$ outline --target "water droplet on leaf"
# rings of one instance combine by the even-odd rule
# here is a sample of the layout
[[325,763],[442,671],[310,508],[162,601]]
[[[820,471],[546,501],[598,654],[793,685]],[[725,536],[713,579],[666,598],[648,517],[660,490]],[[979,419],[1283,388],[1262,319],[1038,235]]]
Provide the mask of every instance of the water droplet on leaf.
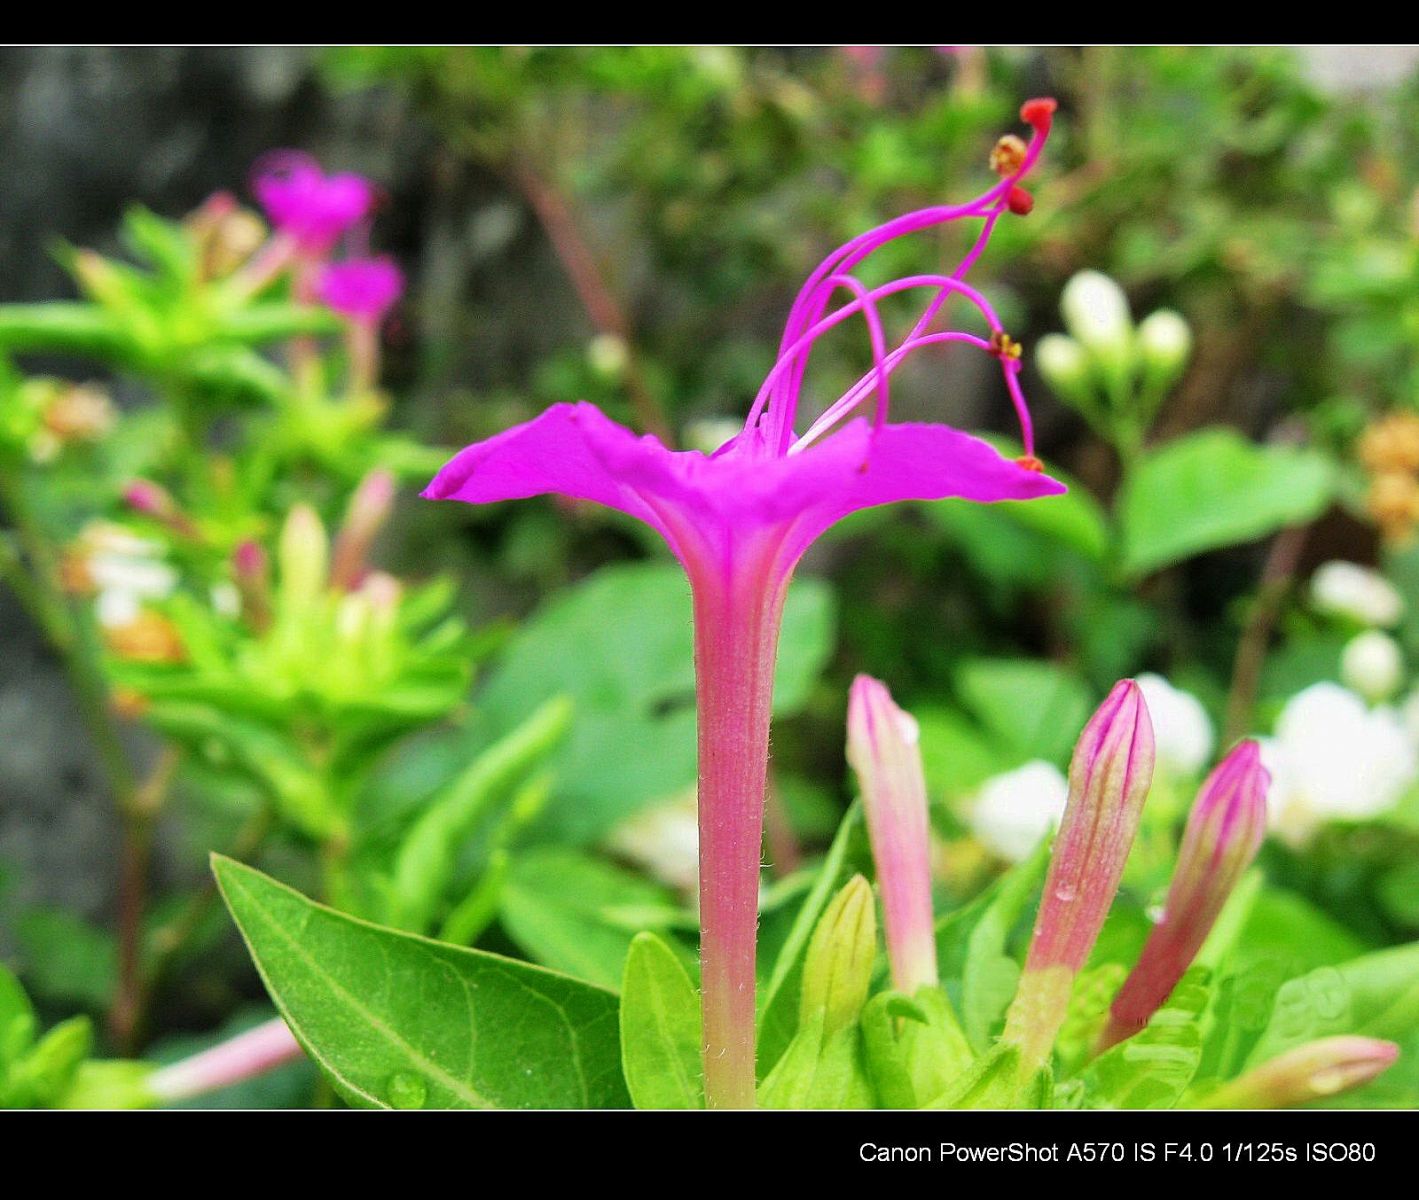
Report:
[[392,1076],[387,1083],[387,1099],[392,1107],[398,1109],[421,1109],[427,1100],[427,1086],[424,1080],[415,1074],[400,1072]]

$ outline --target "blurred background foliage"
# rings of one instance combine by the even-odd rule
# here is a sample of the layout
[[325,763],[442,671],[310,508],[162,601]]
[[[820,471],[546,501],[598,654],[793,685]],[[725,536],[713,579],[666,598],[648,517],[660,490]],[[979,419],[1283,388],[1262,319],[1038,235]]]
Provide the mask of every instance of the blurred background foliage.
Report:
[[[972,798],[992,777],[1036,761],[1062,766],[1092,705],[1122,675],[1154,671],[1197,697],[1219,739],[1270,731],[1298,692],[1339,679],[1400,728],[1419,631],[1419,361],[1419,77],[1403,59],[1264,48],[357,48],[320,51],[0,51],[0,143],[22,170],[0,190],[0,252],[8,263],[0,329],[8,664],[0,686],[0,948],[46,1013],[106,1016],[109,1049],[165,1048],[164,1037],[215,1029],[259,993],[204,880],[206,850],[238,852],[372,920],[499,948],[614,985],[632,933],[652,927],[693,947],[684,850],[693,778],[693,683],[685,586],[651,535],[614,513],[550,500],[474,509],[413,499],[447,452],[564,400],[583,399],[683,447],[714,448],[749,407],[797,285],[832,246],[906,209],[974,195],[990,181],[986,156],[1029,95],[1056,95],[1061,110],[1027,217],[1003,221],[975,277],[1024,349],[1041,457],[1073,490],[1061,500],[985,507],[945,503],[857,515],[812,550],[789,601],[780,667],[764,935],[770,945],[803,888],[794,867],[826,846],[848,799],[842,749],[847,682],[868,670],[917,715],[939,819],[942,897],[956,904],[978,891],[1000,861],[972,832]],[[266,229],[203,205],[220,188],[250,206],[250,163],[285,144],[381,185],[369,239],[404,265],[409,287],[383,328],[381,385],[357,379],[349,324],[288,285],[233,287]],[[1255,920],[1310,929],[1347,952],[1419,937],[1419,806],[1411,761],[1369,810],[1330,808],[1268,849],[1267,871],[1288,890]],[[1008,440],[1014,423],[1000,377],[962,348],[904,366],[892,384],[895,418],[939,420]],[[1307,581],[1331,559],[1379,568],[1403,602],[1392,620],[1317,602]],[[869,283],[959,257],[967,232],[951,230],[887,246],[865,272]],[[1066,285],[1087,268],[1131,307],[1113,342],[1071,315]],[[835,396],[867,362],[866,337],[850,324],[814,356],[810,394]],[[100,554],[128,561],[125,620],[110,622],[72,571]],[[1117,942],[1136,943],[1161,878],[1145,842]],[[1369,625],[1399,657],[1388,675],[1347,650]],[[1160,784],[1159,830],[1181,812]]]

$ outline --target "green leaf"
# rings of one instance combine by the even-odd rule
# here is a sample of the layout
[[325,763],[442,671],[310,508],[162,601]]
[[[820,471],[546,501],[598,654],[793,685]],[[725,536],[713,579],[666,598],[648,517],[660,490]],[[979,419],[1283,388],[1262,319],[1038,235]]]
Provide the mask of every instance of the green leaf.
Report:
[[1188,971],[1168,999],[1141,1032],[1101,1054],[1081,1074],[1084,1107],[1112,1109],[1167,1109],[1176,1105],[1196,1075],[1202,1058],[1203,1018],[1212,997],[1208,970],[1195,967]]
[[957,671],[955,682],[963,703],[989,732],[1021,761],[1038,758],[1062,763],[1067,758],[1080,729],[1087,721],[1091,707],[1091,694],[1086,684],[1071,671],[1041,660],[976,659],[965,662]]
[[614,990],[621,984],[626,956],[636,934],[647,926],[663,930],[678,922],[682,913],[663,889],[627,871],[568,848],[544,847],[514,856],[502,888],[501,921],[508,934],[531,957],[542,964]]
[[45,303],[0,305],[0,349],[13,352],[42,352],[84,355],[108,361],[122,358],[128,347],[110,315],[99,307],[90,303],[50,301]]
[[570,722],[571,706],[563,696],[549,700],[511,732],[485,750],[423,812],[400,844],[394,867],[390,924],[420,933],[429,928],[453,880],[457,855],[476,824],[530,772],[542,763],[565,734]]
[[1047,1067],[1030,1078],[1022,1078],[1022,1067],[1018,1046],[1000,1041],[951,1082],[947,1090],[924,1106],[931,1109],[965,1109],[1042,1108],[1049,1107],[1053,1084]]
[[1257,540],[1288,526],[1306,523],[1321,514],[1333,499],[1337,475],[1331,460],[1315,450],[1255,445],[1230,429],[1212,428],[1175,440],[1144,456],[1126,480],[1117,506],[1124,541],[1122,563],[1125,573],[1136,577],[1209,550]]
[[852,874],[856,848],[865,840],[860,803],[854,802],[845,815],[827,855],[819,868],[814,884],[797,915],[775,963],[767,985],[761,991],[758,1045],[758,1070],[761,1078],[768,1073],[794,1036],[799,1021],[801,984],[804,959],[814,930],[831,899]]
[[[483,717],[493,735],[511,729],[536,705],[557,694],[572,697],[578,715],[571,734],[553,761],[560,783],[543,823],[562,841],[592,842],[639,808],[694,786],[696,757],[693,643],[689,589],[679,566],[653,563],[605,568],[536,611],[507,646],[481,697]],[[776,681],[775,712],[782,715],[802,706],[832,647],[833,609],[830,589],[818,580],[804,579],[792,584],[785,608]]]
[[222,893],[276,1005],[301,1044],[350,1103],[365,1107],[496,1108],[617,1108],[630,1104],[620,1069],[617,1001],[614,994],[544,969],[483,952],[458,948],[382,927],[331,910],[242,864],[214,855],[213,868]]
[[1391,1039],[1408,1035],[1419,1023],[1419,942],[1367,954],[1337,966],[1322,966],[1284,984],[1277,993],[1270,1020],[1248,1059],[1248,1066],[1265,1062],[1294,1047],[1319,1038],[1341,1034]]
[[113,935],[62,909],[44,907],[31,909],[16,922],[16,931],[22,948],[31,990],[40,998],[100,1011],[110,1002],[117,977],[117,945]]
[[872,998],[863,1011],[861,1023],[867,1066],[881,1105],[896,1109],[919,1109],[947,1091],[953,1080],[970,1068],[974,1056],[944,991],[938,987],[921,987],[912,998],[897,992],[883,992]]
[[673,950],[656,935],[646,932],[634,937],[625,963],[620,1014],[622,1065],[629,1093],[637,1109],[703,1109],[700,1000],[690,976]]
[[0,963],[0,1081],[3,1081],[6,1067],[16,1061],[32,1042],[37,1028],[36,1017],[32,1004],[18,980],[4,965]]
[[[963,939],[964,947],[953,946],[947,964],[964,952],[960,965],[960,1009],[962,1025],[968,1040],[979,1052],[985,1050],[1016,992],[1021,967],[1008,947],[1013,933],[1020,924],[1027,904],[1041,884],[1048,861],[1048,849],[1043,844],[1034,856],[1005,875],[982,907],[960,917],[948,937],[954,942]],[[938,924],[938,947],[947,928]]]

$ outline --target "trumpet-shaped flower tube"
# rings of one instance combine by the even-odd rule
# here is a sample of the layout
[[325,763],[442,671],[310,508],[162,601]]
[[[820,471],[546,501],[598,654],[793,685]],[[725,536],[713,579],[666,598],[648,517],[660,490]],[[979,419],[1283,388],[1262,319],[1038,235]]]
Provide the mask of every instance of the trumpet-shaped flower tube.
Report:
[[1047,1059],[1064,1018],[1075,976],[1085,964],[1115,896],[1151,782],[1155,752],[1151,721],[1139,686],[1130,679],[1119,682],[1087,724],[1076,746],[1069,772],[1069,797],[1050,863],[1033,937],[1016,997],[1007,1015],[1005,1040],[1019,1045],[1024,1070],[1031,1074]]
[[[991,306],[964,279],[1045,144],[1054,102],[1034,100],[1021,111],[1036,133],[1014,171],[970,203],[911,212],[855,238],[828,256],[808,278],[791,309],[777,361],[766,378],[740,431],[712,453],[668,450],[655,436],[637,436],[589,404],[556,404],[536,418],[459,452],[423,492],[427,498],[486,503],[551,493],[596,502],[632,515],[660,533],[687,572],[693,603],[698,708],[701,938],[706,1096],[712,1107],[748,1107],[754,1100],[755,932],[773,673],[783,603],[791,572],[808,546],[835,522],[860,509],[900,501],[958,497],[981,502],[1046,496],[1064,489],[1041,472],[1019,380],[1020,360]],[[892,371],[918,349],[950,342],[973,345],[997,358],[1022,427],[1027,458],[1011,462],[986,443],[945,425],[888,421]],[[895,238],[963,218],[980,219],[982,229],[952,273],[915,275],[868,289],[852,273],[870,254]],[[811,349],[822,336],[853,316],[866,322],[872,349],[873,367],[800,434],[799,398]],[[889,296],[917,291],[928,297],[906,336],[890,350],[878,305]],[[964,298],[982,315],[990,336],[930,328],[951,298]],[[839,291],[851,298],[831,308]]]
[[886,686],[876,680],[860,674],[853,683],[849,703],[847,752],[861,789],[882,901],[888,954],[894,987],[908,994],[938,982],[932,903],[926,791],[916,721],[895,704]]
[[1266,831],[1266,792],[1271,778],[1261,763],[1260,749],[1256,741],[1244,741],[1228,754],[1207,779],[1190,814],[1161,920],[1150,934],[1139,959],[1113,1003],[1101,1045],[1104,1049],[1140,1031],[1167,998],[1198,953],[1230,894],[1254,858]]

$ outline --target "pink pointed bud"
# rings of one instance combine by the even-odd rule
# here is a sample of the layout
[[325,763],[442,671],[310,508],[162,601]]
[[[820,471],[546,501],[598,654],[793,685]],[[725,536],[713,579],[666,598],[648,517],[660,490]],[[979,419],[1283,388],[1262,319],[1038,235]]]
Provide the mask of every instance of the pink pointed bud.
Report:
[[909,994],[938,982],[931,893],[927,801],[916,721],[895,704],[886,685],[865,675],[856,676],[849,699],[847,757],[857,777],[863,800],[882,901],[888,950],[894,988]]
[[242,1033],[214,1047],[156,1071],[148,1081],[148,1088],[159,1101],[169,1103],[193,1098],[264,1074],[303,1055],[301,1048],[284,1021],[277,1017]]
[[391,512],[395,494],[395,480],[390,472],[383,470],[376,470],[369,473],[360,484],[349,502],[343,523],[337,535],[333,551],[330,581],[333,588],[349,591],[358,585],[366,572],[368,555],[375,538]]
[[232,559],[233,572],[243,614],[252,628],[259,632],[269,627],[271,617],[270,570],[268,557],[259,543],[247,539],[237,546]]
[[1396,1061],[1400,1049],[1394,1042],[1349,1035],[1325,1038],[1295,1047],[1243,1074],[1206,1098],[1205,1107],[1231,1109],[1286,1108],[1328,1098],[1370,1082]]
[[1046,1061],[1064,1018],[1075,976],[1087,960],[1115,896],[1151,782],[1154,762],[1154,734],[1142,692],[1133,680],[1119,682],[1087,724],[1075,748],[1069,772],[1069,797],[1054,848],[1033,936],[1019,988],[1007,1017],[1005,1038],[1020,1045],[1024,1069],[1030,1074]]
[[139,479],[131,482],[125,487],[123,494],[124,503],[134,511],[153,518],[183,537],[195,538],[200,536],[197,527],[188,515],[182,511],[170,493],[160,485],[147,480]]
[[1261,764],[1259,744],[1248,739],[1233,749],[1208,777],[1189,816],[1162,919],[1152,931],[1138,961],[1114,1001],[1100,1047],[1104,1049],[1140,1031],[1164,1003],[1201,948],[1229,896],[1256,855],[1266,830],[1266,795],[1271,777]]

